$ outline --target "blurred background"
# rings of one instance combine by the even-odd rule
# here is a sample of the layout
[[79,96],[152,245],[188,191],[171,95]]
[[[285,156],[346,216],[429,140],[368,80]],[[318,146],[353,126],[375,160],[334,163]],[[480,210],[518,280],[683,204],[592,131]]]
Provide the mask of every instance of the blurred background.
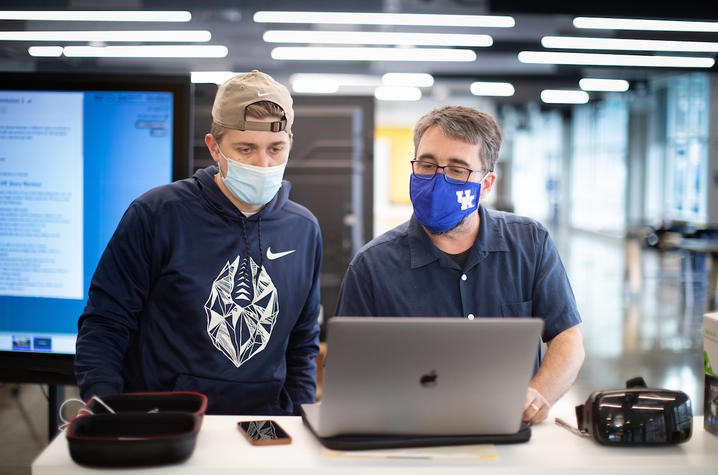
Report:
[[[322,286],[323,320],[332,316],[345,267],[363,243],[411,217],[408,189],[414,121],[439,105],[469,105],[494,115],[505,133],[498,166],[498,181],[486,206],[536,218],[549,228],[566,266],[584,322],[586,362],[569,396],[582,402],[591,391],[619,387],[630,377],[643,376],[649,385],[683,390],[691,397],[696,416],[703,409],[702,314],[716,307],[716,277],[718,273],[718,134],[718,79],[714,58],[718,52],[718,7],[694,0],[672,3],[602,1],[598,2],[455,0],[274,1],[106,0],[25,1],[3,0],[0,15],[0,90],[4,72],[30,72],[37,75],[56,73],[182,74],[191,77],[193,121],[189,149],[192,171],[213,164],[202,139],[211,124],[210,109],[218,85],[234,74],[258,68],[288,86],[295,97],[295,143],[285,177],[293,182],[292,199],[312,209],[321,223],[325,246]],[[48,385],[4,381],[0,387],[0,473],[29,473],[30,463],[48,442]],[[65,386],[64,397],[76,396],[75,386]],[[87,21],[69,14],[95,12]]]

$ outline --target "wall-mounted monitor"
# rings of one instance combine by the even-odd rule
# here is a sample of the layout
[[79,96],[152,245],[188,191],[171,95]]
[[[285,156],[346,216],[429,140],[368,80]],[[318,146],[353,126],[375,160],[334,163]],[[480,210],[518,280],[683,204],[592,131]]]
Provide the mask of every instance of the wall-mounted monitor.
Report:
[[26,382],[71,383],[75,380],[72,371],[78,318],[85,306],[90,281],[102,252],[131,201],[151,188],[187,177],[191,169],[191,118],[192,88],[188,75],[61,74],[35,73],[2,73],[0,84],[0,380]]

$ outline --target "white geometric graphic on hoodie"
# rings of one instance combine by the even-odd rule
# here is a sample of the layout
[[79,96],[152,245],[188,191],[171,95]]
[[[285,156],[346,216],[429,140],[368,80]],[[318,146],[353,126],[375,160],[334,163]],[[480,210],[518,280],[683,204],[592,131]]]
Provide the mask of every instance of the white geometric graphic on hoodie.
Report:
[[[241,265],[239,255],[232,263],[228,261],[214,282],[209,296],[205,304],[205,310],[207,318],[207,332],[215,347],[238,367],[263,350],[268,343],[279,312],[277,289],[263,266],[257,280],[256,275],[259,266],[251,258],[242,260]],[[247,272],[247,264],[251,272]]]

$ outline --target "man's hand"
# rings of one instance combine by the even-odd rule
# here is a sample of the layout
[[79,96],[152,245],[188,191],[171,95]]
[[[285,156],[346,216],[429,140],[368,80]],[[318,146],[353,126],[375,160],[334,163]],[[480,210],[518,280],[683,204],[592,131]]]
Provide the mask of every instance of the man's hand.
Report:
[[582,340],[582,336],[578,325],[565,330],[548,342],[547,350],[538,371],[530,382],[526,397],[523,415],[523,420],[528,421],[534,424],[545,420],[552,405],[556,403],[574,382],[582,364],[585,356]]
[[538,424],[547,418],[551,405],[545,397],[537,390],[533,387],[529,386],[527,391],[522,419],[522,420],[530,422],[532,424]]

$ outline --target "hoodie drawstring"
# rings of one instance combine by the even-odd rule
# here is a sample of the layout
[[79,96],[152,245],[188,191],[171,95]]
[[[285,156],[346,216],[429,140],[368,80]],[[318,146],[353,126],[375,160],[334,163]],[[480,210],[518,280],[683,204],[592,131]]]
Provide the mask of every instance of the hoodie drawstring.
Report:
[[[249,265],[250,249],[246,227],[246,218],[242,217],[240,220],[242,228],[243,234],[243,238],[245,246],[245,251],[247,258],[247,265],[245,268],[245,272],[249,273],[250,263]],[[259,266],[258,271],[255,278],[255,284],[258,283],[259,277],[261,273],[263,266],[263,251],[261,239],[261,215],[258,218],[258,244],[260,253],[259,256]]]
[[259,271],[257,274],[257,282],[259,277],[261,273],[263,266],[263,256],[264,254],[262,246],[261,233],[261,226],[262,220],[261,216],[262,215],[258,216],[258,245],[260,254],[259,257]]

